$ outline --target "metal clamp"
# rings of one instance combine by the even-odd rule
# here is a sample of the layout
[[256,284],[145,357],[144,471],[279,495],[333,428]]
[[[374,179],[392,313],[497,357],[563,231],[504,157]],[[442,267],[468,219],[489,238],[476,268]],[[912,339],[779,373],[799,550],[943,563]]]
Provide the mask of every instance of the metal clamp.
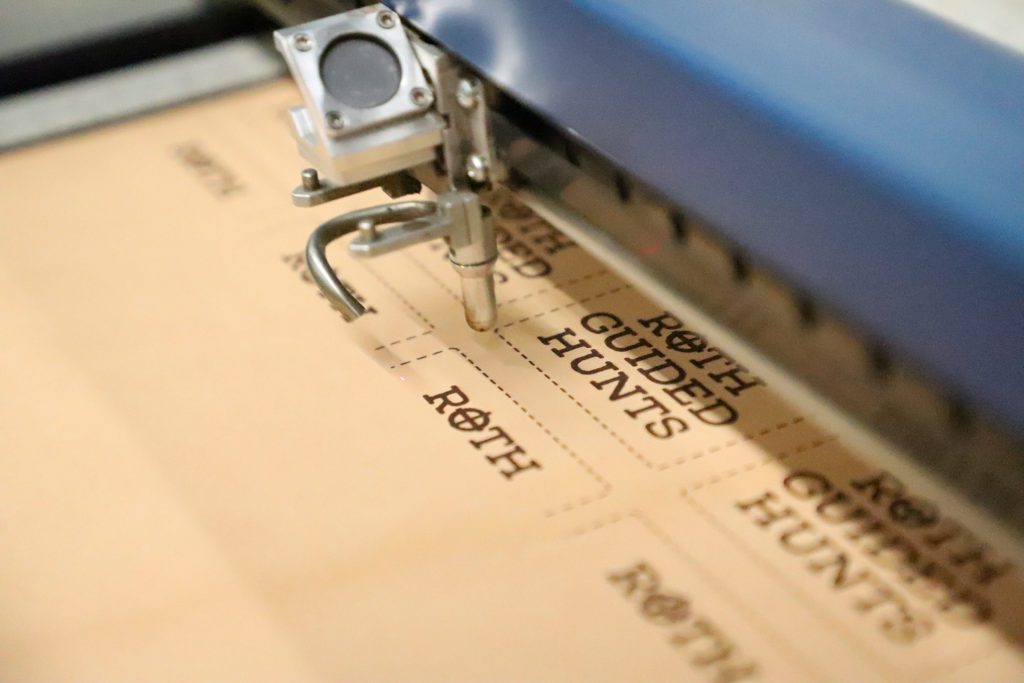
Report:
[[[471,192],[452,192],[439,195],[436,202],[424,201],[404,201],[349,212],[323,223],[312,233],[307,244],[306,258],[310,274],[329,302],[340,311],[347,322],[365,313],[365,308],[341,282],[327,260],[326,248],[330,243],[351,232],[360,232],[347,248],[352,256],[366,258],[388,253],[408,246],[438,238],[445,238],[449,247],[449,261],[460,276],[466,320],[474,330],[487,330],[493,326],[497,316],[493,270],[497,255],[496,239],[489,210],[481,205],[478,196]],[[378,226],[397,223],[380,231]]]

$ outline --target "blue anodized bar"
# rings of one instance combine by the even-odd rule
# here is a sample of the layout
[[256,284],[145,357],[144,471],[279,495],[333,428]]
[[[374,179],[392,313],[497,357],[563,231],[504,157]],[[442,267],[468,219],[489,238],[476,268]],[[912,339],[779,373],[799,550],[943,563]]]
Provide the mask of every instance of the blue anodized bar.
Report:
[[520,99],[686,209],[704,218],[751,254],[922,369],[1024,433],[1024,58],[894,0],[389,0],[398,12]]

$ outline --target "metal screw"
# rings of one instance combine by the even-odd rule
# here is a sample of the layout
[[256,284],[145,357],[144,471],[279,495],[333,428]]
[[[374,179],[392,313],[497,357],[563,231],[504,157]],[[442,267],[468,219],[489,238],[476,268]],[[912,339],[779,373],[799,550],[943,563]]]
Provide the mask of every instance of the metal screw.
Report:
[[300,51],[307,51],[311,49],[313,45],[312,40],[308,34],[297,34],[293,39],[295,47]]
[[395,27],[397,24],[397,18],[394,13],[387,11],[382,11],[377,16],[377,24],[383,28],[388,29]]
[[428,89],[420,87],[415,87],[410,92],[410,99],[417,107],[428,107],[433,101],[433,93]]
[[470,154],[466,160],[466,172],[468,177],[473,181],[481,184],[487,180],[488,172],[487,163],[484,157],[479,154]]
[[301,172],[302,185],[303,189],[309,191],[315,191],[320,189],[321,185],[317,170],[312,168],[307,168]]
[[480,91],[478,82],[472,79],[461,79],[457,87],[456,94],[456,99],[459,105],[465,109],[473,109],[479,102]]
[[367,218],[359,221],[357,224],[357,229],[365,241],[370,242],[377,240],[378,235],[375,222],[371,219]]
[[344,128],[344,120],[341,114],[336,111],[328,111],[325,116],[327,123],[331,128],[336,130]]

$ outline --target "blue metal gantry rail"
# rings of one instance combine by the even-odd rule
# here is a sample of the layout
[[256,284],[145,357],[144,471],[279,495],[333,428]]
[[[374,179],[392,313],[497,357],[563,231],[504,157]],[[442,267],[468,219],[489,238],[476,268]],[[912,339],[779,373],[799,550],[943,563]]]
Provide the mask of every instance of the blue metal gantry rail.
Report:
[[394,9],[537,112],[580,138],[626,171],[711,224],[753,256],[973,402],[1024,434],[1024,58],[895,0],[387,0]]

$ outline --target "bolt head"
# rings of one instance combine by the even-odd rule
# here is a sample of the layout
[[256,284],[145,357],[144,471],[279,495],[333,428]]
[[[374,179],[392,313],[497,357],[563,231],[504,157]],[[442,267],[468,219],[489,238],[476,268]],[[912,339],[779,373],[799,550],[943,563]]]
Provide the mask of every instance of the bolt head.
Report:
[[459,83],[456,90],[456,99],[459,105],[465,109],[472,109],[479,103],[480,93],[479,82],[469,79],[462,79]]
[[362,219],[357,224],[357,229],[365,242],[371,242],[376,241],[379,235],[378,234],[375,222],[370,219]]
[[312,40],[308,34],[301,33],[296,35],[293,39],[295,47],[300,51],[307,51],[311,49],[313,45]]
[[471,180],[477,183],[482,183],[486,182],[488,175],[487,163],[483,156],[479,154],[470,154],[466,160],[466,174]]
[[340,113],[336,111],[330,111],[326,113],[325,118],[327,123],[330,128],[337,130],[343,129],[345,124],[344,119]]
[[379,26],[386,29],[390,29],[394,27],[399,23],[397,17],[393,12],[387,11],[383,11],[377,14],[377,22]]
[[417,106],[423,108],[430,106],[433,102],[433,93],[428,89],[421,87],[414,87],[410,93],[410,100]]
[[320,189],[321,185],[317,170],[312,168],[307,168],[301,172],[302,185],[305,190],[310,191],[314,191]]

